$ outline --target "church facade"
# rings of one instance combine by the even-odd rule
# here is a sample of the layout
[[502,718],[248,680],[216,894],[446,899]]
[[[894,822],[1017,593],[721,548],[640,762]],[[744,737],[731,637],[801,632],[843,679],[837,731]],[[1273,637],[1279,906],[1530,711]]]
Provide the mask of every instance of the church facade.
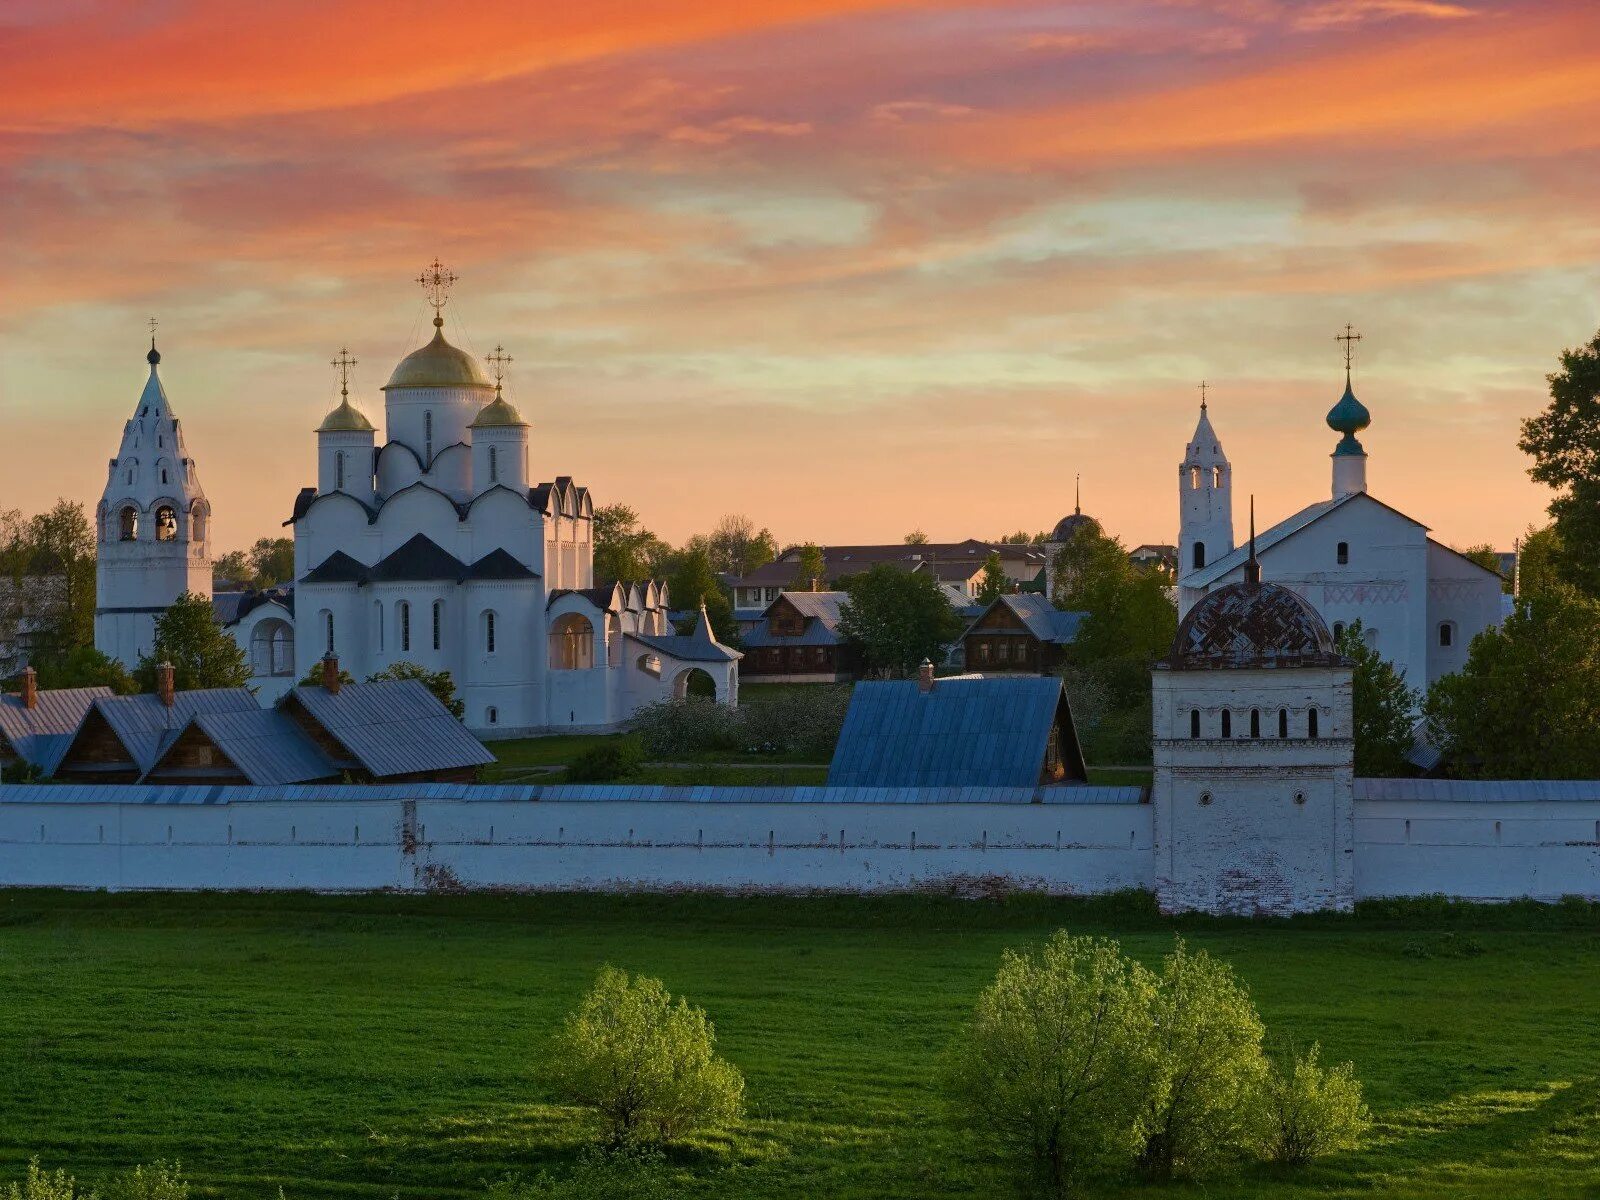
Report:
[[[1259,533],[1256,546],[1265,575],[1311,603],[1337,636],[1359,619],[1365,640],[1406,675],[1409,685],[1421,689],[1464,666],[1472,637],[1501,620],[1504,608],[1501,577],[1430,537],[1425,525],[1371,495],[1367,489],[1367,454],[1355,434],[1370,424],[1370,413],[1354,396],[1348,371],[1345,392],[1326,418],[1330,427],[1342,435],[1332,454],[1331,493]],[[1181,619],[1207,594],[1244,580],[1249,550],[1234,543],[1232,513],[1233,473],[1203,400],[1199,420],[1179,468],[1179,549],[1178,606]]]

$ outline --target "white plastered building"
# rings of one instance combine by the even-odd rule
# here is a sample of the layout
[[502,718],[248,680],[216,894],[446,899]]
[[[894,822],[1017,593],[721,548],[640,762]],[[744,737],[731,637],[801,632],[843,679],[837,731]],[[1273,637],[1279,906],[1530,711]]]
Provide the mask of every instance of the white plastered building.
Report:
[[[1348,373],[1345,392],[1326,418],[1330,427],[1343,435],[1332,453],[1332,493],[1260,532],[1256,547],[1266,577],[1311,602],[1336,636],[1359,619],[1368,643],[1405,674],[1409,685],[1421,689],[1464,665],[1472,637],[1502,619],[1502,578],[1428,536],[1428,526],[1373,497],[1367,490],[1367,453],[1354,435],[1370,423],[1370,415],[1354,396]],[[1243,580],[1248,550],[1233,543],[1232,470],[1203,402],[1199,421],[1179,468],[1179,616],[1184,617],[1204,595]]]

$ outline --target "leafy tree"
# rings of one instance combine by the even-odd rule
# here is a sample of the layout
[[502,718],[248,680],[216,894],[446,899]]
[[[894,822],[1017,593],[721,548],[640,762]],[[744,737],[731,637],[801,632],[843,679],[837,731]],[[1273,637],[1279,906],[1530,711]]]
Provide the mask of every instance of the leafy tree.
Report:
[[[397,661],[378,673],[369,676],[368,682],[399,680],[419,680],[458,721],[464,717],[465,705],[457,696],[454,682],[449,670],[431,671],[419,664],[407,661]],[[318,674],[320,682],[320,670],[314,670],[312,674]]]
[[[1464,557],[1484,568],[1500,575],[1502,570],[1500,554],[1489,544],[1481,542],[1458,552]],[[1502,576],[1502,590],[1508,593],[1511,589],[1511,580]]]
[[256,541],[249,552],[252,585],[258,589],[293,581],[294,575],[294,544],[292,538],[261,538]]
[[691,547],[673,556],[668,574],[669,595],[672,606],[687,613],[680,632],[689,633],[698,619],[698,609],[704,603],[715,637],[723,644],[736,647],[741,643],[731,597],[718,578],[712,564],[709,551],[701,545]]
[[1088,614],[1079,629],[1072,653],[1080,663],[1112,658],[1129,658],[1147,665],[1168,653],[1177,631],[1177,610],[1168,596],[1168,581],[1160,571],[1131,562],[1120,540],[1104,534],[1093,524],[1080,527],[1056,556],[1056,607]]
[[1372,1124],[1370,1112],[1362,1099],[1362,1087],[1349,1061],[1328,1069],[1319,1064],[1320,1045],[1314,1044],[1304,1056],[1293,1057],[1287,1071],[1273,1065],[1262,1088],[1260,1145],[1269,1158],[1285,1166],[1303,1165],[1317,1157],[1357,1148]]
[[1386,777],[1405,773],[1422,696],[1419,690],[1407,686],[1403,670],[1398,670],[1365,642],[1363,623],[1359,619],[1344,629],[1337,641],[1338,652],[1353,661],[1353,715],[1356,775],[1367,777]]
[[777,558],[777,542],[767,528],[757,529],[752,521],[743,515],[726,514],[707,538],[707,546],[713,569],[718,572],[740,578]]
[[1148,1065],[1138,1120],[1140,1169],[1149,1177],[1165,1181],[1177,1174],[1194,1175],[1238,1152],[1255,1133],[1253,1105],[1268,1067],[1262,1048],[1264,1027],[1246,990],[1228,966],[1203,952],[1191,953],[1180,939],[1164,962],[1152,1002]]
[[[313,664],[306,674],[299,682],[298,686],[323,686],[324,678],[322,662],[320,660]],[[337,672],[337,680],[341,685],[356,683],[353,675],[341,665]]]
[[138,683],[120,662],[91,646],[78,646],[61,653],[53,653],[34,658],[31,664],[36,669],[38,686],[42,689],[56,689],[106,686],[119,695],[133,694],[139,690]]
[[1566,551],[1556,526],[1549,525],[1538,529],[1530,527],[1520,541],[1515,574],[1516,591],[1523,596],[1533,595],[1562,584],[1566,576],[1565,563]]
[[177,690],[246,686],[251,675],[246,652],[215,620],[210,599],[193,593],[184,593],[157,619],[151,652],[140,659],[134,675],[143,690],[152,692],[156,687],[156,667],[164,661],[174,666],[174,685]]
[[817,544],[808,542],[800,548],[793,587],[799,590],[810,590],[814,580],[819,588],[827,588],[826,563],[823,551]]
[[1084,1174],[1127,1155],[1135,1144],[1141,1081],[1147,1076],[1156,981],[1148,970],[1121,953],[1115,942],[1058,932],[1042,948],[1029,952],[1005,951],[995,980],[980,994],[972,1016],[952,1049],[945,1081],[957,1121],[1003,1147],[1049,1194],[1062,1195]]
[[985,604],[991,603],[1009,590],[1009,580],[1005,573],[999,553],[992,551],[985,560],[981,582],[975,598],[978,603]]
[[1049,539],[1049,532],[1043,531],[1031,534],[1024,530],[1018,530],[998,538],[998,543],[1004,545],[1040,545],[1046,543]]
[[96,541],[94,529],[81,504],[60,499],[48,512],[34,515],[28,522],[25,540],[29,574],[60,579],[60,589],[43,611],[37,614],[38,623],[32,639],[34,646],[44,652],[65,652],[77,646],[93,646],[96,575]]
[[883,562],[839,582],[849,597],[840,615],[840,634],[861,648],[869,668],[902,675],[915,670],[925,657],[935,663],[943,662],[946,646],[960,636],[965,626],[935,578],[925,571],[908,572],[893,564]]
[[919,528],[906,534],[903,540],[906,545],[924,545],[929,544],[929,536]]
[[1560,491],[1548,508],[1567,554],[1562,561],[1564,579],[1592,596],[1600,597],[1600,332],[1589,343],[1561,352],[1560,370],[1547,376],[1551,399],[1544,411],[1523,421],[1518,447],[1535,459],[1529,476]]
[[605,1124],[607,1140],[614,1145],[670,1141],[697,1128],[725,1126],[742,1116],[744,1080],[737,1068],[715,1054],[715,1032],[705,1012],[680,998],[675,1005],[661,981],[640,975],[631,979],[624,971],[603,966],[592,989],[564,1024],[551,1049],[553,1084],[565,1100],[596,1110]]
[[632,507],[622,504],[611,504],[595,510],[593,521],[594,569],[595,579],[629,582],[652,578],[667,548],[657,536],[642,526],[639,514]]
[[254,573],[248,552],[241,550],[232,550],[213,561],[213,583],[214,589],[225,583],[236,584],[248,587],[253,585]]
[[1600,642],[1600,603],[1571,587],[1555,584],[1521,595],[1515,610],[1498,628],[1487,629],[1473,639],[1466,664],[1459,673],[1440,678],[1429,691],[1424,707],[1431,740],[1451,759],[1458,773],[1505,779],[1560,778],[1596,778],[1600,772]]

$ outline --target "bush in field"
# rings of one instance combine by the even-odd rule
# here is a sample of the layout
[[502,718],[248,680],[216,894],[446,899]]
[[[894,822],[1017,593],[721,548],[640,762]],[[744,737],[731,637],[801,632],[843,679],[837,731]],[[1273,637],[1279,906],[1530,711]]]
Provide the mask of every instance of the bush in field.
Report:
[[13,1181],[1,1195],[4,1200],[95,1200],[92,1192],[77,1190],[75,1180],[63,1170],[59,1169],[53,1173],[40,1170],[37,1159],[32,1159],[29,1164],[25,1178],[20,1184]]
[[1349,1061],[1328,1069],[1319,1064],[1320,1047],[1314,1043],[1305,1055],[1293,1058],[1287,1070],[1275,1066],[1270,1069],[1261,1092],[1261,1142],[1264,1153],[1278,1163],[1292,1166],[1304,1164],[1317,1157],[1357,1147],[1371,1125],[1371,1115],[1362,1098],[1362,1088]]
[[658,702],[644,707],[635,714],[634,724],[647,754],[652,758],[672,760],[711,751],[738,751],[744,748],[743,722],[739,710],[704,698],[686,698]]
[[1197,1175],[1214,1164],[1237,1156],[1249,1143],[1254,1132],[1258,1097],[1269,1067],[1262,1049],[1264,1027],[1246,990],[1228,966],[1203,952],[1191,953],[1180,939],[1164,962],[1153,997],[1146,1069],[1138,1128],[1140,1144],[1137,1156],[1140,1171],[1151,1179],[1167,1180],[1176,1175]]
[[1150,971],[1122,954],[1115,942],[1061,932],[1036,952],[1006,951],[994,982],[980,994],[974,1012],[953,1051],[946,1082],[958,1121],[998,1144],[1024,1167],[1028,1179],[1049,1195],[1063,1195],[1085,1174],[1130,1154],[1140,1105],[1139,1080],[1144,1076],[1156,983]]
[[609,1151],[593,1148],[585,1152],[569,1175],[559,1178],[544,1171],[532,1182],[508,1179],[490,1185],[486,1200],[671,1200],[676,1193],[665,1180],[663,1156],[656,1150],[624,1147]]
[[625,778],[639,767],[643,760],[642,751],[633,740],[617,737],[593,746],[577,755],[566,769],[565,781],[575,783],[601,783]]
[[807,754],[822,759],[830,757],[836,745],[850,701],[851,691],[849,686],[810,685],[795,688],[778,697],[754,699],[743,704],[739,710],[744,726],[744,748]]
[[114,1176],[105,1186],[100,1195],[100,1200],[188,1200],[189,1186],[181,1171],[179,1164],[158,1161],[148,1165],[135,1166],[132,1170]]
[[680,998],[675,1005],[661,981],[605,967],[577,1010],[568,1016],[551,1050],[553,1084],[566,1100],[598,1111],[611,1146],[668,1141],[692,1129],[727,1124],[742,1115],[744,1080],[737,1068],[715,1055],[715,1032],[705,1013]]

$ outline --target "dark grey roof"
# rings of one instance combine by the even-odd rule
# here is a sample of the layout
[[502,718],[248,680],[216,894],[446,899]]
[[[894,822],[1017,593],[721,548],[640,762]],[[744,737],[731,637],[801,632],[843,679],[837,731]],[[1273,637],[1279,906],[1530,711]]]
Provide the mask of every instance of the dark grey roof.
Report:
[[[819,591],[798,590],[791,592],[787,591],[761,611],[762,622],[741,636],[746,648],[781,646],[837,646],[844,640],[837,630],[843,608],[848,602],[848,593],[841,591]],[[784,636],[772,633],[766,619],[776,607],[787,601],[807,619],[802,635]]]
[[[307,734],[282,712],[257,708],[252,711],[198,713],[190,723],[208,737],[245,776],[251,785],[263,786],[338,779],[340,772]],[[161,768],[159,758],[147,775]]]
[[293,612],[293,585],[281,585],[259,590],[253,589],[212,593],[213,615],[219,624],[226,626],[234,624],[264,604],[277,603]]
[[336,551],[321,563],[307,573],[300,582],[304,584],[345,583],[365,583],[368,578],[368,567],[343,551]]
[[[1042,595],[1035,593],[1003,594],[980,610],[973,625],[997,605],[1003,605],[1012,610],[1023,623],[1030,634],[1042,643],[1061,645],[1070,644],[1076,640],[1079,628],[1088,614],[1083,612],[1058,610]],[[968,633],[975,631],[969,627]]]
[[680,661],[697,662],[725,662],[734,661],[742,657],[740,653],[718,642],[705,640],[693,635],[649,635],[629,633],[624,636],[637,641],[649,648]]
[[1329,627],[1311,604],[1292,590],[1277,584],[1246,582],[1224,586],[1198,600],[1180,623],[1166,667],[1180,670],[1263,667],[1334,666],[1347,663],[1336,651]]
[[[1066,706],[1061,680],[1053,677],[956,678],[940,680],[926,693],[916,681],[864,681],[856,685],[830,768],[828,786],[865,787],[1032,787],[1038,783],[1044,767],[1049,734],[1059,708]],[[1064,720],[1062,754],[1069,778],[1086,779],[1086,771],[1069,712]]]
[[47,776],[54,772],[84,716],[97,699],[113,695],[109,687],[42,690],[36,693],[36,706],[31,710],[25,707],[19,695],[0,694],[0,733],[20,758]]
[[1100,523],[1095,519],[1080,512],[1075,512],[1064,517],[1055,525],[1049,540],[1053,543],[1064,543],[1072,541],[1079,531],[1088,529],[1098,533],[1101,529]]
[[1517,780],[1507,781],[1409,778],[1356,778],[1354,782],[1354,798],[1361,801],[1442,802],[1600,802],[1600,780]]
[[351,753],[376,778],[482,765],[496,761],[494,756],[455,719],[419,679],[344,684],[336,696],[319,685],[297,686],[288,694],[291,701],[300,703],[308,714]]
[[259,711],[258,702],[247,687],[222,689],[206,689],[176,692],[172,707],[165,706],[156,694],[101,697],[94,704],[142,773],[148,771],[191,718],[201,713],[240,712]]
[[463,581],[467,575],[467,566],[422,534],[416,534],[405,543],[375,564],[367,574],[370,582],[430,581]]
[[538,575],[504,549],[498,548],[480,558],[472,564],[468,572],[468,578],[482,580],[503,580],[536,579]]
[[559,588],[551,591],[547,601],[547,608],[551,606],[559,599],[568,595],[574,595],[582,597],[600,611],[620,611],[626,606],[626,595],[617,582],[594,587],[579,589]]
[[243,591],[230,591],[228,592],[213,592],[211,599],[213,615],[218,624],[225,626],[232,624],[238,619],[240,607],[247,593]]

